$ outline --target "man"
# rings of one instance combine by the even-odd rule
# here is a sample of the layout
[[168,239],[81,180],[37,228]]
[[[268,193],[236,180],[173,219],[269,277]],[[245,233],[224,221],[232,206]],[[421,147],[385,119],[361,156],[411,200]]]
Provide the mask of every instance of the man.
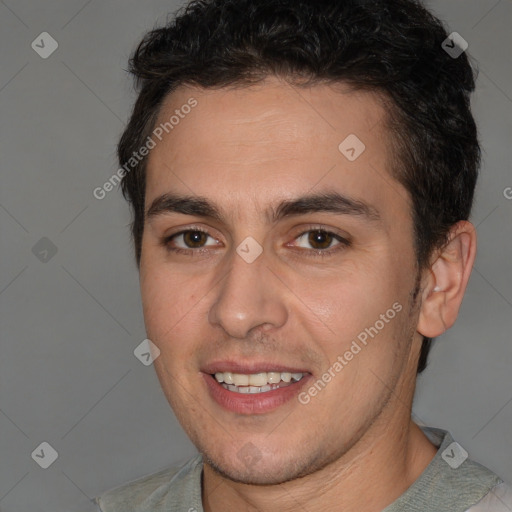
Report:
[[169,25],[146,35],[131,60],[131,70],[138,80],[139,96],[119,146],[124,192],[134,211],[133,232],[147,332],[158,377],[171,407],[200,454],[182,468],[163,471],[105,493],[97,501],[102,512],[155,511],[422,511],[512,511],[512,492],[497,475],[470,459],[446,430],[418,426],[410,419],[416,377],[425,367],[431,342],[455,323],[475,257],[477,236],[469,218],[479,162],[479,146],[468,100],[475,81],[465,53],[446,51],[447,34],[440,22],[415,1],[283,0],[206,0],[193,2]]

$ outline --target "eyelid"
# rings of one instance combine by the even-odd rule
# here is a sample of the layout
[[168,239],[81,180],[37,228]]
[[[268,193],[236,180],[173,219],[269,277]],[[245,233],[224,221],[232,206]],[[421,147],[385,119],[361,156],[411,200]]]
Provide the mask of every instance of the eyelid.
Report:
[[[338,252],[351,246],[352,242],[351,237],[339,234],[335,229],[322,225],[310,225],[305,228],[303,227],[301,232],[293,236],[294,241],[299,238],[310,232],[319,231],[332,236],[339,243],[326,249],[314,249],[298,248],[294,250],[297,252],[308,253],[308,256],[315,257],[327,257],[335,255]],[[286,245],[290,247],[290,244]]]
[[181,248],[170,248],[169,243],[178,236],[183,235],[189,232],[200,232],[204,234],[218,242],[220,240],[211,234],[208,230],[202,227],[191,225],[170,234],[164,236],[161,242],[163,246],[170,250],[176,250],[176,252],[185,251],[192,251],[197,252],[205,250],[205,247],[197,248],[196,249],[192,248],[185,249]]
[[306,227],[301,227],[299,233],[293,236],[294,239],[299,237],[311,231],[321,231],[333,235],[338,238],[343,240],[348,243],[351,243],[351,237],[346,233],[341,233],[335,228],[320,224],[313,224],[309,225],[304,226]]

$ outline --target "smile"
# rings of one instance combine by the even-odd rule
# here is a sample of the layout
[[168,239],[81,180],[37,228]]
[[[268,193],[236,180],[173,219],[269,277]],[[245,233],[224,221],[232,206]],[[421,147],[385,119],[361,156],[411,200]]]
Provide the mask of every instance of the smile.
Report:
[[[201,373],[209,396],[218,405],[228,412],[244,415],[263,414],[274,411],[287,403],[291,403],[308,384],[313,377],[309,372],[298,372],[274,371],[250,373],[220,372],[210,373],[211,371]],[[219,365],[215,365],[217,370]]]
[[246,394],[250,394],[265,393],[277,389],[288,386],[293,382],[297,382],[301,380],[305,374],[301,373],[279,372],[263,372],[251,374],[244,374],[228,372],[217,372],[214,376],[218,383],[220,383],[224,389],[237,393]]

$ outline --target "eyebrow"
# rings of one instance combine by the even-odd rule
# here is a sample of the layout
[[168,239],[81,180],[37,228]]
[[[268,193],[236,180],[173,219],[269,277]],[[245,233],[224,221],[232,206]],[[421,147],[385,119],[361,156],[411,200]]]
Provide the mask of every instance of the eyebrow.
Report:
[[[326,212],[341,215],[351,215],[361,217],[368,221],[377,222],[381,220],[381,216],[376,208],[360,200],[343,195],[335,191],[326,191],[321,193],[311,194],[292,199],[283,200],[276,205],[270,207],[264,212],[269,223],[275,223],[284,218],[314,213]],[[145,215],[147,220],[170,213],[176,213],[209,218],[222,223],[224,218],[221,208],[207,198],[200,196],[194,196],[166,193],[154,199]]]

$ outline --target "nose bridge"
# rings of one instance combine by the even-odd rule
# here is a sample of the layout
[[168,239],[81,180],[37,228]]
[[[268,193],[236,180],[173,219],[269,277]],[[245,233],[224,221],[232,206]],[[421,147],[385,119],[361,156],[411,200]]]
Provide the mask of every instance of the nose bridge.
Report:
[[271,271],[267,268],[268,260],[263,252],[258,253],[258,248],[254,241],[245,239],[230,256],[226,276],[220,283],[216,296],[209,313],[209,323],[220,325],[231,337],[244,339],[250,330],[266,323],[275,328],[281,326],[286,320],[287,313],[282,294],[278,290],[277,285]]

